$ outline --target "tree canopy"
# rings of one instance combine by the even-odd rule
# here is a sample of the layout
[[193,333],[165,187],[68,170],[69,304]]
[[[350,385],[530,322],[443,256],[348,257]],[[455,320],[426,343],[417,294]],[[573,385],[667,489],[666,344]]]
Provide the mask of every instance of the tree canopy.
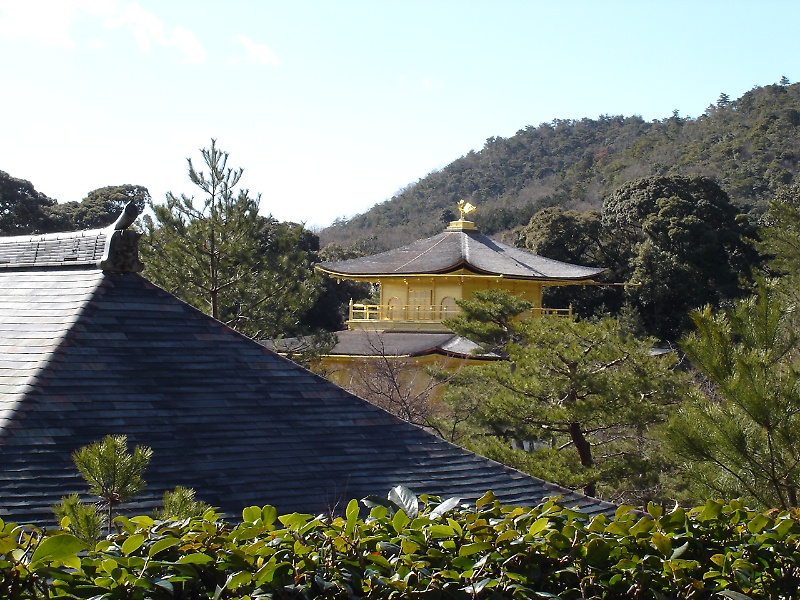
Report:
[[643,178],[626,183],[608,197],[603,204],[603,221],[610,234],[630,244],[627,253],[631,258],[625,280],[638,285],[628,291],[649,332],[663,339],[674,340],[688,327],[688,311],[708,303],[719,305],[721,301],[741,296],[752,267],[758,262],[758,255],[748,243],[748,238],[755,237],[755,232],[717,183],[706,177],[667,176]]
[[196,169],[191,158],[187,159],[190,180],[203,194],[198,202],[191,196],[168,193],[165,204],[150,203],[155,218],[145,222],[146,237],[143,249],[147,277],[181,298],[250,337],[270,338],[302,332],[302,318],[313,303],[319,289],[308,252],[317,240],[301,226],[279,222],[272,218],[259,215],[260,195],[252,195],[248,189],[237,188],[244,170],[227,167],[228,153],[217,148],[216,141],[212,139],[211,147],[201,150],[203,168]]
[[126,204],[130,201],[134,201],[140,213],[151,199],[148,190],[143,186],[127,184],[100,188],[90,192],[80,203],[75,201],[60,203],[35,190],[34,186],[28,181],[13,177],[0,170],[0,235],[14,235],[37,234],[100,228],[108,226],[115,221]]
[[[517,229],[514,233],[514,245],[552,259],[592,267],[603,267],[608,270],[598,279],[612,283],[625,281],[628,276],[631,253],[631,245],[603,224],[600,213],[596,211],[579,212],[574,210],[564,210],[560,207],[547,207],[534,214],[526,226]],[[575,313],[583,317],[596,316],[605,313],[617,314],[622,308],[625,300],[624,289],[614,286],[605,286],[588,289],[582,286],[555,286],[543,288],[543,304],[552,307],[572,306]]]
[[56,201],[37,191],[29,181],[13,177],[4,171],[0,171],[0,235],[19,235],[47,233],[70,228],[68,222],[53,211],[58,206]]
[[782,187],[769,205],[769,209],[762,219],[762,233],[759,246],[767,258],[767,268],[770,275],[780,277],[780,287],[790,303],[797,303],[800,299],[800,183]]
[[692,483],[701,491],[728,498],[741,497],[762,507],[797,507],[800,488],[800,449],[796,441],[800,438],[800,372],[797,367],[799,339],[795,330],[792,307],[783,303],[774,283],[760,285],[757,295],[740,301],[731,309],[715,312],[708,306],[692,315],[697,330],[683,340],[682,347],[691,362],[711,385],[696,390],[677,412],[670,427],[669,440],[678,456],[688,464]]
[[[613,319],[576,321],[553,316],[513,322],[512,331],[495,325],[508,321],[495,315],[515,305],[502,298],[506,292],[475,293],[475,299],[460,302],[466,313],[477,318],[475,324],[463,319],[446,321],[457,333],[473,336],[481,344],[486,339],[492,348],[506,335],[502,354],[508,359],[467,368],[453,378],[449,401],[470,411],[468,421],[473,428],[464,441],[470,448],[542,478],[610,500],[640,503],[660,495],[661,457],[647,429],[666,420],[667,407],[679,400],[683,378],[673,368],[676,355],[651,356],[654,340],[634,338]],[[486,310],[485,305],[494,305],[494,310]]]
[[124,185],[106,186],[92,191],[79,203],[72,202],[60,205],[61,211],[65,213],[77,229],[92,229],[105,227],[113,223],[127,204],[133,200],[140,214],[151,200],[148,189],[142,186],[125,184]]

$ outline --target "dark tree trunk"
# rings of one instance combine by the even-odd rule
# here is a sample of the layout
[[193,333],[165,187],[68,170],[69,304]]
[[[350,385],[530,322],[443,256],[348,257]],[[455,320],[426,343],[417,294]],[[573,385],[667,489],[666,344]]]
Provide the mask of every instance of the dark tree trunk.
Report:
[[[581,428],[580,423],[576,422],[572,422],[568,424],[568,430],[572,441],[578,453],[580,461],[582,466],[590,468],[594,466],[590,444],[586,438]],[[585,485],[583,491],[586,495],[594,497],[596,493],[596,482],[592,480]]]

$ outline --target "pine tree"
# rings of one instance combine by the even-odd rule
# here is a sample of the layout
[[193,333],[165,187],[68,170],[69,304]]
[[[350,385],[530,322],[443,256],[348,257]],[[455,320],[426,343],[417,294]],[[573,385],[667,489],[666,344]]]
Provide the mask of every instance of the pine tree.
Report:
[[211,508],[210,505],[197,499],[195,490],[181,486],[177,486],[174,490],[166,491],[163,496],[162,509],[156,511],[154,517],[163,521],[169,519],[174,520],[195,517],[202,517],[205,512]]
[[686,463],[690,478],[702,492],[730,498],[741,497],[764,508],[797,507],[800,490],[800,399],[800,373],[797,368],[797,354],[800,342],[794,327],[791,307],[782,302],[777,287],[771,282],[760,285],[758,295],[738,302],[732,309],[714,314],[709,306],[692,314],[697,331],[683,340],[682,346],[692,364],[714,386],[707,386],[704,393],[697,393],[679,411],[670,426],[669,441],[680,458]]
[[145,446],[136,446],[132,452],[128,451],[127,439],[126,435],[108,435],[103,440],[76,450],[72,455],[73,460],[80,473],[88,483],[90,493],[100,497],[101,504],[106,510],[107,525],[109,534],[115,508],[140,492],[146,485],[143,475],[152,457],[152,450]]
[[96,505],[82,502],[76,493],[62,498],[61,502],[53,507],[54,514],[63,528],[68,530],[92,547],[102,533],[106,518]]
[[156,220],[145,220],[146,239],[142,249],[148,279],[162,286],[183,300],[252,338],[273,338],[283,334],[299,333],[302,317],[311,306],[319,290],[319,283],[310,263],[308,252],[313,244],[308,238],[311,234],[298,225],[281,223],[272,218],[259,216],[260,195],[252,196],[248,189],[237,189],[244,170],[227,167],[228,153],[218,149],[212,138],[211,147],[200,151],[207,171],[195,169],[192,159],[188,159],[190,181],[205,194],[199,203],[189,196],[167,193],[166,204],[150,204]]
[[[584,492],[617,501],[643,503],[658,495],[661,456],[648,432],[651,427],[666,420],[666,407],[679,401],[683,377],[673,370],[675,355],[651,356],[654,339],[635,339],[615,320],[577,321],[556,317],[544,317],[513,323],[513,331],[501,353],[508,361],[495,361],[463,370],[453,378],[450,402],[472,411],[473,439],[465,443],[477,451],[537,476],[570,487],[582,487]],[[494,314],[496,323],[506,321],[495,314],[514,304],[493,293],[477,293],[475,300],[459,302],[469,315]],[[463,320],[446,321],[460,335],[472,335],[481,344],[481,322],[472,324]],[[496,328],[485,328],[489,344],[497,343]],[[536,449],[525,453],[520,447]],[[496,305],[487,311],[486,304]]]

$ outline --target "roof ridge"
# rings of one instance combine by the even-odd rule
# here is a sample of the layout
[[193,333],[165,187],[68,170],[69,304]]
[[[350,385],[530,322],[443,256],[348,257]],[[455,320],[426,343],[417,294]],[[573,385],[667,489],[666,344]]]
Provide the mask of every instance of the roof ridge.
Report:
[[141,272],[144,266],[140,261],[138,255],[138,242],[142,234],[133,230],[119,230],[112,225],[108,227],[88,230],[0,237],[0,269],[23,269],[35,267],[60,267],[93,266],[105,271],[122,272]]
[[[395,268],[395,272],[405,267],[430,252],[446,239],[451,232],[446,231],[442,237],[433,244],[409,260],[405,263]],[[411,245],[407,246],[410,247]]]

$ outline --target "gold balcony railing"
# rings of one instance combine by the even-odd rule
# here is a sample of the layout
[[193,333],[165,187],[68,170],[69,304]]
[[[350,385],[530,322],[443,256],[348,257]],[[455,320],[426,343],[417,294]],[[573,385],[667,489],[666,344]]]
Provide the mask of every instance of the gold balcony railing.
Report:
[[445,319],[456,316],[461,310],[457,307],[447,307],[427,305],[379,305],[356,303],[350,302],[350,321],[374,321],[378,320],[401,321],[439,322]]
[[[450,307],[427,305],[382,305],[354,303],[351,299],[349,309],[349,321],[364,322],[385,320],[392,321],[433,322],[439,322],[456,316],[461,312],[458,306]],[[532,308],[529,312],[531,317],[551,316],[572,317],[572,306],[568,308]]]

